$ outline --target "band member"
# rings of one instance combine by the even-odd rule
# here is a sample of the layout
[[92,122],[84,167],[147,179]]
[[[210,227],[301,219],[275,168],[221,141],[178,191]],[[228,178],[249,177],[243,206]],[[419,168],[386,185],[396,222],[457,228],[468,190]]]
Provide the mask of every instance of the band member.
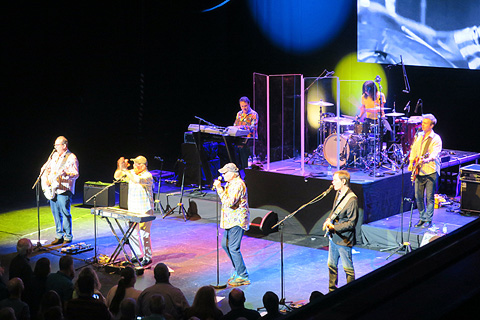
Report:
[[380,114],[380,117],[385,117],[384,109],[384,105],[386,101],[385,95],[379,92],[376,85],[373,81],[365,81],[362,87],[362,92],[360,112],[356,119],[363,120],[366,113],[365,120],[371,122],[377,119]]
[[222,246],[230,259],[235,270],[233,274],[227,282],[232,286],[250,285],[249,276],[240,250],[241,242],[244,232],[249,229],[249,224],[250,214],[247,199],[247,189],[245,184],[239,175],[238,169],[234,163],[228,163],[218,171],[223,175],[223,179],[227,182],[225,188],[221,187],[220,179],[214,180],[214,186],[220,198],[222,204],[220,226],[224,231],[222,242]]
[[333,188],[337,191],[332,210],[329,216],[324,223],[323,228],[327,233],[329,237],[329,253],[328,257],[329,281],[329,291],[333,291],[337,288],[338,282],[338,261],[341,257],[343,267],[346,274],[347,283],[351,282],[355,279],[355,275],[352,257],[352,248],[355,243],[355,230],[358,218],[358,206],[357,197],[349,187],[350,183],[350,175],[347,171],[341,170],[334,173],[332,182]]
[[[123,157],[119,158],[117,162],[117,168],[114,174],[114,179],[123,179],[128,182],[128,210],[135,213],[153,215],[154,210],[153,191],[153,179],[152,174],[147,170],[148,163],[146,158],[140,155],[135,158],[130,160],[134,162],[133,169],[128,169],[129,164],[127,159]],[[136,234],[133,233],[129,240],[135,255],[130,261],[134,262],[140,261],[144,267],[152,263],[152,251],[150,235],[152,221],[148,222],[139,223]]]
[[[436,118],[431,114],[423,115],[422,126],[422,132],[418,133],[412,145],[411,152],[409,158],[409,165],[408,170],[412,172],[412,178],[415,182],[415,196],[420,218],[419,222],[414,226],[429,228],[432,223],[434,208],[434,197],[437,180],[440,174],[441,164],[439,155],[442,149],[442,138],[432,130],[437,122]],[[426,209],[425,204],[424,194],[426,194]]]
[[248,130],[249,132],[246,139],[243,144],[238,144],[237,146],[240,159],[240,165],[242,169],[247,167],[248,163],[248,158],[252,153],[253,139],[258,139],[258,134],[257,130],[258,124],[258,116],[257,112],[250,108],[250,101],[248,97],[244,96],[239,99],[239,103],[241,110],[237,113],[235,121],[233,126],[237,126],[241,129]]
[[72,198],[75,191],[75,184],[76,180],[79,176],[79,164],[76,156],[68,148],[68,141],[64,136],[60,136],[55,140],[54,147],[54,151],[52,155],[42,167],[41,171],[43,171],[42,180],[42,188],[46,197],[50,200],[50,206],[54,218],[56,231],[56,236],[54,240],[51,244],[54,245],[72,242],[73,237],[72,230],[72,219],[70,210]]

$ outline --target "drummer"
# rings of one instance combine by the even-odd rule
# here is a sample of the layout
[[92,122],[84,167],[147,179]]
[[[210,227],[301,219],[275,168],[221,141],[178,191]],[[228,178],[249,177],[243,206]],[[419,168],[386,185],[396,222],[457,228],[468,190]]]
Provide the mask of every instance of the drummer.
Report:
[[[373,123],[378,117],[380,112],[380,117],[385,117],[384,106],[386,99],[384,94],[378,91],[376,84],[372,81],[366,81],[363,85],[362,90],[361,105],[359,114],[356,118],[357,122],[359,120],[362,122],[367,121],[367,123]],[[366,117],[364,118],[365,113]]]
[[356,120],[364,123],[364,127],[363,132],[368,134],[370,125],[375,123],[379,116],[381,120],[380,132],[382,136],[382,141],[386,140],[387,143],[390,138],[387,133],[392,131],[391,127],[385,117],[385,107],[386,99],[384,94],[378,91],[377,86],[374,81],[365,81],[362,87],[362,92],[360,112],[356,119]]

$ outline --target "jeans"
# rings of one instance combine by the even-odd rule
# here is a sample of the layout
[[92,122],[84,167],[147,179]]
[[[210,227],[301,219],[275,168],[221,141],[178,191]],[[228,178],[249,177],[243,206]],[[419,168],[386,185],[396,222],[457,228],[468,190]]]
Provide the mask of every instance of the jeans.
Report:
[[[436,182],[438,178],[438,173],[434,173],[432,174],[423,176],[417,175],[415,183],[415,196],[418,210],[420,216],[420,220],[429,222],[432,221],[432,216],[433,218],[435,200],[434,197],[436,186]],[[425,210],[425,204],[424,193],[426,193],[426,199],[427,205]]]
[[61,194],[57,194],[50,202],[51,209],[54,219],[56,230],[56,238],[70,241],[73,239],[72,230],[72,217],[70,211],[72,195],[73,194],[69,191]]
[[238,276],[248,280],[248,273],[245,265],[243,259],[242,255],[240,251],[241,242],[244,232],[242,228],[238,226],[229,229],[225,229],[222,240],[222,247],[225,251],[230,259],[237,275]]
[[329,271],[329,291],[333,291],[337,288],[338,280],[338,261],[341,257],[343,267],[346,274],[347,283],[352,282],[355,278],[354,268],[353,264],[352,255],[352,248],[350,247],[335,244],[330,238],[329,243],[328,265]]

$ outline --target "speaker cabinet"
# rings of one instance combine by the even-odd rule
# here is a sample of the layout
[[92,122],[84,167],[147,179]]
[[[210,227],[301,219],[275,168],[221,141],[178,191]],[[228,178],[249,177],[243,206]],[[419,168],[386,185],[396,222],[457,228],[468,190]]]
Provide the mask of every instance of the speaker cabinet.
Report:
[[[83,204],[86,205],[94,206],[94,198],[87,202],[91,197],[98,193],[107,186],[109,185],[108,183],[98,182],[85,182],[84,185],[83,200]],[[96,203],[95,203],[97,207],[106,207],[115,205],[115,187],[111,185],[108,189],[104,191],[97,195],[96,199]]]
[[469,181],[461,180],[461,198],[460,203],[461,201],[460,209],[463,211],[467,211],[471,212],[480,213],[480,182],[473,181]]
[[122,209],[128,210],[128,189],[129,187],[128,182],[121,182],[119,185],[119,191],[120,189],[119,196],[119,207]]

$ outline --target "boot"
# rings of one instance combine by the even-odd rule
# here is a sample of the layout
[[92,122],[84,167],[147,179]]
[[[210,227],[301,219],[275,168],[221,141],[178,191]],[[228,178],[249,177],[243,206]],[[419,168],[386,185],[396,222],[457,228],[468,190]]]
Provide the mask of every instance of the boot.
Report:
[[331,292],[337,289],[338,279],[338,267],[328,266],[329,270],[329,292]]
[[346,273],[346,277],[347,283],[349,283],[355,280],[355,274],[354,269],[344,269],[345,273]]

